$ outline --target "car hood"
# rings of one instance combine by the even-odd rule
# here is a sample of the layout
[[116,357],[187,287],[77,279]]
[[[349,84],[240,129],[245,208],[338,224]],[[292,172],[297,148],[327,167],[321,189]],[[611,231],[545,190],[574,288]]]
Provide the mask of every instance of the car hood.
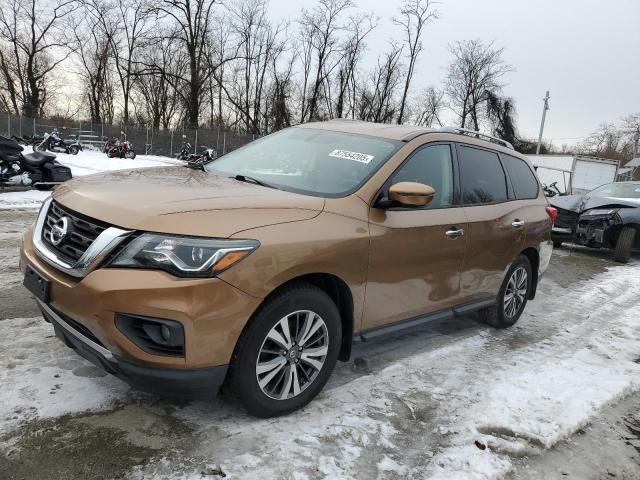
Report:
[[605,197],[590,197],[578,195],[569,195],[567,196],[555,196],[548,199],[550,204],[554,207],[578,213],[581,213],[590,209],[602,207],[620,207],[624,208],[633,207],[640,207],[640,199]]
[[65,183],[56,189],[52,198],[66,207],[77,212],[122,228],[177,234],[218,237],[227,237],[244,230],[263,226],[309,219],[318,215],[324,207],[325,199],[287,192],[183,167],[163,167],[121,171],[107,172],[78,178]]

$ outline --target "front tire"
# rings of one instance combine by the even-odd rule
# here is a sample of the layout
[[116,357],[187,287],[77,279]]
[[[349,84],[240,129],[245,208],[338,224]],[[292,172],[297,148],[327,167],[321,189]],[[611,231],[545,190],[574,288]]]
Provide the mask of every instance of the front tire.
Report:
[[131,151],[126,151],[124,155],[125,158],[130,159],[132,160],[136,158],[136,154],[135,151],[129,150]]
[[632,227],[623,227],[621,230],[616,243],[614,254],[614,260],[621,263],[627,263],[630,259],[636,235],[636,230]]
[[79,153],[79,147],[75,146],[70,146],[69,149],[69,154],[76,155]]
[[238,401],[252,416],[267,418],[283,415],[301,408],[310,402],[322,389],[328,380],[336,364],[341,344],[341,319],[336,305],[325,292],[314,286],[301,283],[282,290],[262,306],[241,335],[234,351],[224,389],[231,398]]
[[532,286],[532,268],[529,259],[523,255],[519,255],[513,263],[506,275],[498,294],[496,306],[483,309],[479,311],[479,315],[482,321],[496,328],[506,328],[515,324],[522,314],[527,303]]

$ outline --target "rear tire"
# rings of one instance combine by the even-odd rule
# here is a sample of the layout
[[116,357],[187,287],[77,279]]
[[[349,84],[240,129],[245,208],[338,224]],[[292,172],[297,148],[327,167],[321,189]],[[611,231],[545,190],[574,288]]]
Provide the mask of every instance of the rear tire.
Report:
[[[522,314],[527,303],[532,286],[532,268],[529,259],[523,255],[519,255],[509,269],[506,275],[497,297],[497,302],[496,306],[486,308],[479,311],[479,316],[482,321],[496,328],[506,328],[515,324]],[[509,299],[513,299],[513,303],[510,303]]]
[[[225,395],[238,402],[253,416],[267,418],[287,414],[305,406],[321,391],[329,378],[336,364],[341,344],[341,319],[336,305],[324,291],[312,285],[301,283],[283,289],[261,307],[240,336],[235,348],[224,387]],[[273,337],[282,340],[288,337],[290,348],[273,341]],[[312,330],[314,334],[304,335]]]
[[614,260],[621,263],[627,263],[630,259],[636,236],[636,230],[632,227],[623,227],[621,230],[616,243],[614,254]]

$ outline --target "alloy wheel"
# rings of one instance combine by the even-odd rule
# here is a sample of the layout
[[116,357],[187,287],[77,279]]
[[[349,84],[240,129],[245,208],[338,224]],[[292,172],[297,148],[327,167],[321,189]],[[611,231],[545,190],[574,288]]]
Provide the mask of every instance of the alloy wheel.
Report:
[[503,301],[503,308],[505,316],[512,318],[518,314],[524,305],[526,297],[528,284],[528,277],[527,270],[523,267],[518,267],[512,272],[507,285]]
[[323,367],[328,352],[329,342],[329,335],[325,322],[317,313],[307,310],[301,310],[289,314],[282,318],[271,328],[262,344],[256,363],[256,378],[261,389],[268,397],[278,400],[286,400],[297,396],[312,384]]

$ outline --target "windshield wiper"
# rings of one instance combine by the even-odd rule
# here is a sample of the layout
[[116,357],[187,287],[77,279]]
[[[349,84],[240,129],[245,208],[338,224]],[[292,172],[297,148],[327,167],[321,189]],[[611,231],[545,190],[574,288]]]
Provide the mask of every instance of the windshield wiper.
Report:
[[250,176],[239,174],[236,175],[229,178],[244,182],[253,183],[257,185],[280,190],[281,189],[275,186],[264,182],[260,180]]

